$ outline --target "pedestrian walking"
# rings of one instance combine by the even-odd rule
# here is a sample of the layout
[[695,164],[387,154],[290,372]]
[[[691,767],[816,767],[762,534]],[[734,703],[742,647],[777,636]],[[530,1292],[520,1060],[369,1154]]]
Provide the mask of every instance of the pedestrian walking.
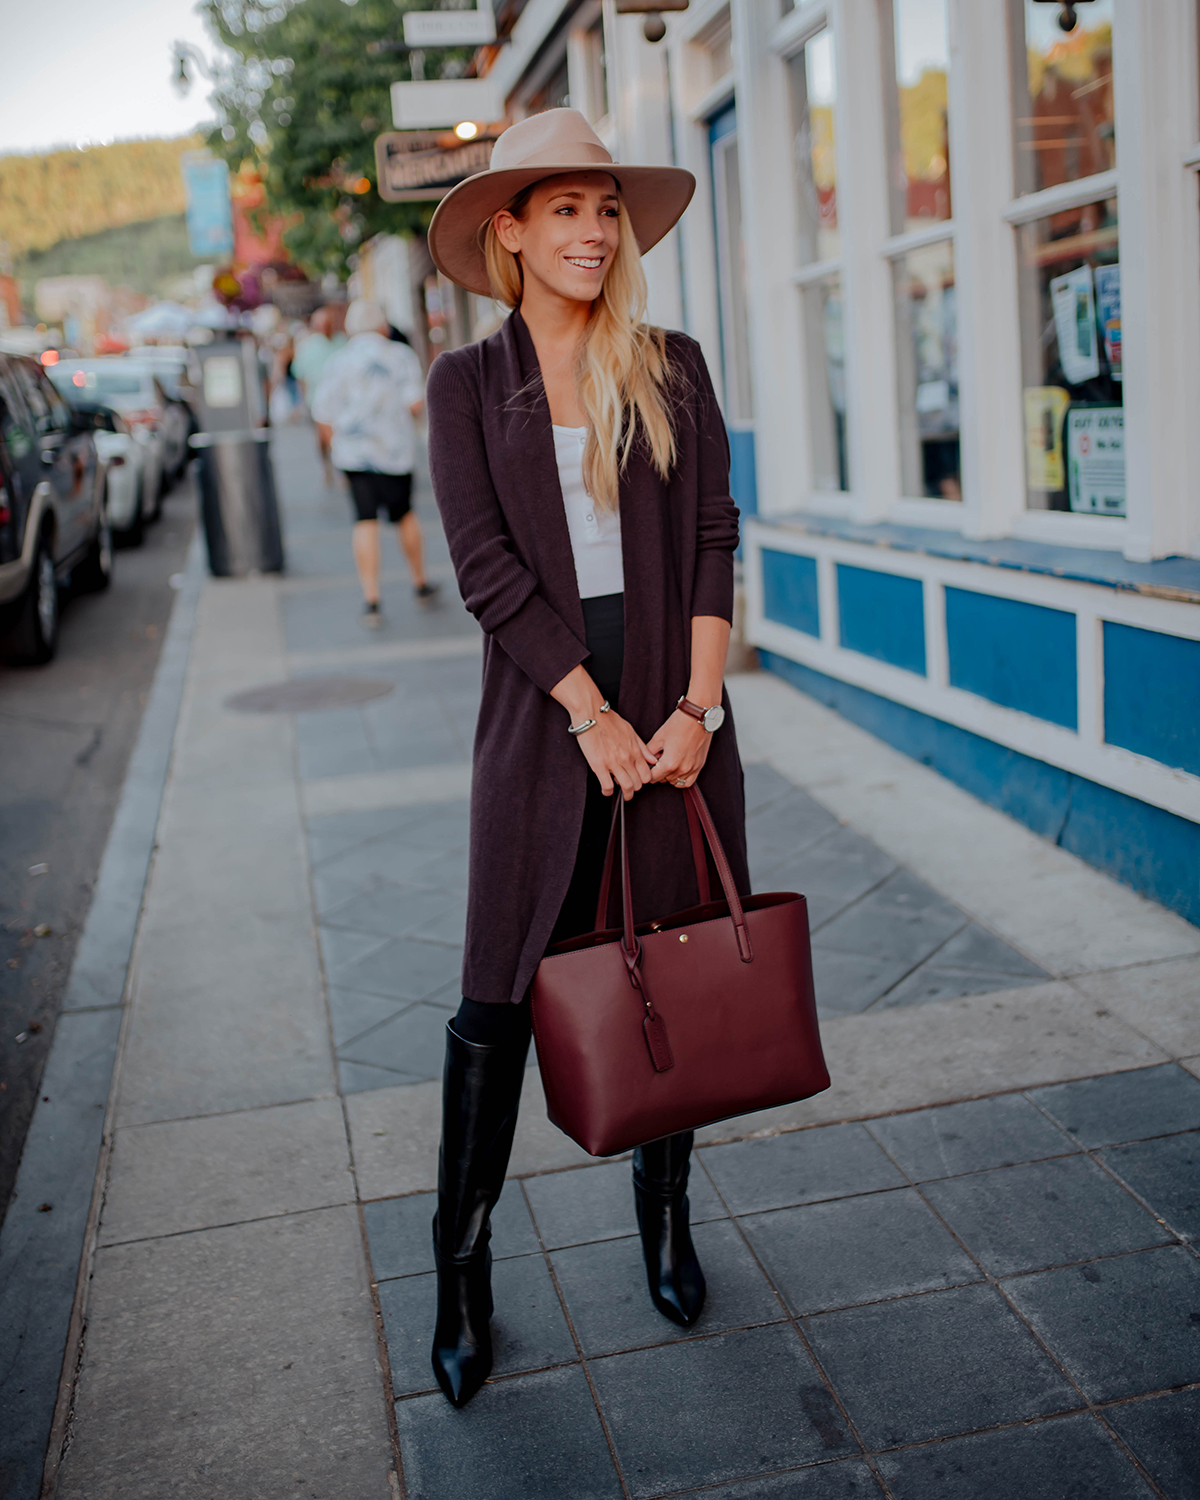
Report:
[[381,625],[379,514],[384,513],[397,528],[400,547],[407,562],[417,599],[428,600],[438,588],[426,578],[422,532],[412,504],[415,439],[414,420],[424,409],[424,381],[419,360],[410,346],[389,340],[386,313],[377,302],[362,298],[351,303],[346,316],[347,344],[331,356],[322,373],[311,413],[329,445],[333,462],[346,476],[356,519],[352,533],[353,554],[363,593],[363,623],[370,629]]
[[[439,355],[429,379],[430,467],[461,594],[485,632],[482,700],[474,750],[468,911],[461,1006],[447,1026],[438,1203],[433,1232],[439,1292],[432,1364],[441,1389],[456,1407],[469,1400],[491,1371],[489,1218],[506,1176],[530,1036],[529,984],[549,944],[593,929],[614,795],[635,800],[631,889],[654,909],[634,909],[636,922],[698,902],[683,788],[701,784],[741,893],[748,891],[741,764],[722,682],[732,615],[738,513],[729,493],[727,438],[704,359],[692,339],[645,325],[645,282],[639,256],[678,222],[695,184],[682,169],[618,166],[578,111],[556,108],[509,127],[494,148],[490,169],[459,184],[441,203],[428,233],[434,261],[456,283],[513,309],[499,330],[483,342]],[[666,1318],[688,1327],[701,1313],[706,1286],[689,1230],[687,1188],[692,1135],[688,1132],[640,1146],[633,1155],[633,1188],[651,1299]]]
[[[316,308],[309,320],[309,331],[297,348],[291,364],[291,373],[299,384],[302,397],[310,411],[325,368],[333,354],[346,343],[344,335],[335,330],[335,313],[332,307],[327,305]],[[327,485],[332,485],[334,476],[329,443],[325,430],[317,428],[320,455]]]

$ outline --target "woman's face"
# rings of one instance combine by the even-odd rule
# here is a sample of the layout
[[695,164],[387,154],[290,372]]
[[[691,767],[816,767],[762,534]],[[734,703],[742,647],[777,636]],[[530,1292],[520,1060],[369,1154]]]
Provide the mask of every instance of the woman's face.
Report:
[[504,247],[521,257],[526,293],[535,288],[572,301],[590,303],[598,296],[618,246],[620,209],[614,180],[608,173],[592,171],[547,179],[534,188],[523,220],[502,209],[494,218],[496,233]]

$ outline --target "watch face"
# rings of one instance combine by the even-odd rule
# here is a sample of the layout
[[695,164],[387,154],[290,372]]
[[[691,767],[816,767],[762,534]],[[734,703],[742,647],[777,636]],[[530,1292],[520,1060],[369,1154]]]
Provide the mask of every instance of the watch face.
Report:
[[725,709],[720,705],[708,708],[704,715],[703,724],[705,729],[711,733],[716,731],[723,725],[725,717]]

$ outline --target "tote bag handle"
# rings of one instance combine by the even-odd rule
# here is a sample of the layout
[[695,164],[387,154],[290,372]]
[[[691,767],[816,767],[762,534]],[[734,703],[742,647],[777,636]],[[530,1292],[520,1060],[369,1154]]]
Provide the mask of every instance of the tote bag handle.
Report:
[[[699,817],[692,801],[685,796],[685,804],[694,866],[701,905],[709,903],[712,897],[704,840]],[[612,875],[618,830],[617,810],[615,806],[604,863],[593,930],[603,930],[607,924]],[[614,785],[613,797],[622,800],[619,787]]]
[[[743,909],[726,855],[706,803],[698,787],[692,786],[684,790],[690,820],[694,818],[711,850],[729,910],[741,959],[746,963],[753,962],[753,952]],[[610,854],[619,826],[621,853],[622,894],[622,950],[632,971],[640,959],[640,943],[634,933],[632,897],[624,797],[614,790],[616,800],[609,850]],[[607,889],[602,889],[603,905],[597,920],[597,931],[601,928],[607,912]],[[702,847],[697,851],[698,840],[693,839],[693,853],[703,853]],[[703,895],[708,886],[706,871],[701,890]],[[610,874],[606,858],[605,882]],[[698,885],[701,879],[697,868]]]

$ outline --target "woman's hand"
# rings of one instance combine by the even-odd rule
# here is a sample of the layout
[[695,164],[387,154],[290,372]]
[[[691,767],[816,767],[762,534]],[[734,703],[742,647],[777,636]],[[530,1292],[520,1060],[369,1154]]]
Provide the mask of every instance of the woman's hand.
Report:
[[694,784],[706,760],[712,737],[699,721],[677,709],[652,738],[648,748],[656,763],[652,778],[653,782],[666,782],[681,789]]
[[578,736],[577,741],[590,767],[597,777],[606,796],[613,795],[614,784],[620,787],[626,801],[652,779],[655,758],[630,724],[614,710],[602,711],[603,698],[584,666],[578,665],[551,690],[551,696],[567,710],[572,724],[582,723],[587,719],[596,720],[595,725]]
[[654,778],[655,764],[654,757],[631,725],[614,710],[597,715],[597,725],[577,737],[578,743],[590,767],[597,777],[606,796],[612,795],[615,784],[619,786],[626,801]]

